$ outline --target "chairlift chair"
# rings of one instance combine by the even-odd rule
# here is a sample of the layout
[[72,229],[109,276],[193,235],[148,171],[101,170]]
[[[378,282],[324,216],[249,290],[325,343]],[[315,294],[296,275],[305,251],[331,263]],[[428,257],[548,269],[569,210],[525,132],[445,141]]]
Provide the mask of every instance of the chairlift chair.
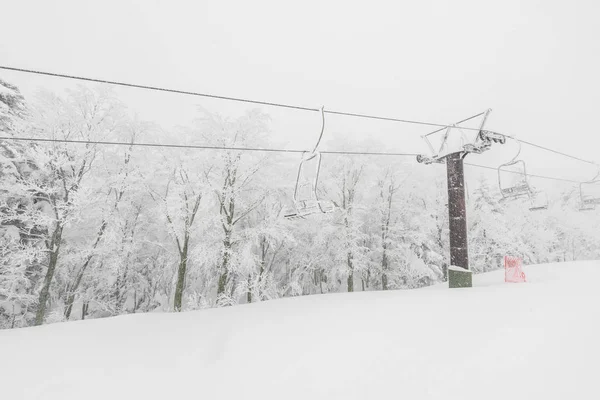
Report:
[[531,206],[528,210],[533,211],[547,210],[549,205],[548,197],[546,193],[544,192],[534,192],[532,191],[530,196],[531,202]]
[[[320,172],[322,157],[321,153],[317,151],[319,145],[323,135],[325,123],[324,112],[324,107],[321,107],[322,125],[319,138],[311,153],[306,156],[303,154],[299,167],[293,197],[294,211],[284,215],[284,218],[291,220],[303,219],[310,215],[332,213],[335,209],[335,204],[330,201],[320,200],[317,193],[318,185],[318,180]],[[299,193],[300,181],[305,163],[316,158],[316,166],[315,177],[310,186],[310,195],[304,198],[300,198]]]
[[[517,159],[521,151],[521,142],[515,139],[518,145],[518,152],[511,160],[501,165],[497,168],[499,188],[502,196],[502,200],[518,198],[524,196],[531,197],[531,188],[528,182],[525,161]],[[509,173],[516,173],[522,175],[522,181],[515,184],[504,185],[502,179],[502,172]],[[510,167],[517,167],[518,172],[508,168]]]
[[585,182],[580,182],[580,211],[588,211],[595,210],[596,205],[600,204],[600,197],[597,193],[595,194],[592,192],[588,192],[589,187],[594,187],[594,185],[600,185],[600,180],[597,179],[600,175],[600,166],[598,166],[599,169],[596,175],[592,180]]
[[[302,159],[299,166],[293,198],[294,208],[294,212],[284,215],[285,218],[292,220],[303,219],[310,215],[321,213],[329,213],[335,210],[335,205],[329,201],[320,200],[317,193],[319,176],[321,163],[321,153],[316,152],[307,157]],[[303,167],[306,162],[311,160],[316,157],[317,159],[316,174],[314,179],[310,185],[310,196],[306,198],[301,198],[298,196]]]
[[[498,178],[500,191],[503,199],[508,199],[517,198],[525,196],[529,197],[531,194],[531,188],[527,180],[526,167],[525,162],[521,160],[514,160],[500,165],[497,170],[498,172]],[[517,168],[523,172],[516,172],[523,175],[523,180],[517,184],[504,185],[502,179],[502,172],[506,172],[509,173],[514,172],[507,167],[518,166]]]
[[[529,183],[525,161],[517,159],[521,151],[521,143],[513,137],[519,146],[517,154],[508,162],[500,165],[497,170],[498,172],[498,181],[499,187],[502,197],[501,201],[527,197],[531,204],[529,208],[530,211],[537,211],[549,209],[548,208],[549,203],[547,194],[544,192],[534,190]],[[502,172],[507,173],[515,173],[519,174],[523,177],[519,182],[508,185],[504,185],[502,179]],[[509,169],[511,167],[515,167],[519,170],[517,171]]]
[[579,211],[591,211],[595,210],[596,206],[596,204],[600,204],[600,203],[593,203],[589,201],[591,200],[582,200],[581,204],[580,205]]

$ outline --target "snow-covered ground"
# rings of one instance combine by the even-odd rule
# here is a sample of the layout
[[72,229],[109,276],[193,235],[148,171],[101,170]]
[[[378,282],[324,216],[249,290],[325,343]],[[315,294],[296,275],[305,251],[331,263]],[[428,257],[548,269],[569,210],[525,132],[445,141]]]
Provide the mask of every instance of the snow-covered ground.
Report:
[[474,276],[475,289],[447,289],[444,285],[411,291],[360,293],[314,296],[187,313],[132,315],[0,332],[0,399],[90,400],[99,399],[279,399],[480,399],[599,399],[600,349],[600,262],[579,262],[525,267],[528,284],[504,284],[502,271]]

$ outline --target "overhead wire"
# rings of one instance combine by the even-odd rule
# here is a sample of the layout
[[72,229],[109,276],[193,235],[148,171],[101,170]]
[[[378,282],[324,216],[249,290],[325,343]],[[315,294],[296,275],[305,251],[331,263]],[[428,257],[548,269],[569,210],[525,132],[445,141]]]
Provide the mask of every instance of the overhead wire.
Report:
[[592,161],[588,160],[559,151],[543,146],[527,141],[521,139],[517,139],[521,142],[530,146],[534,147],[566,157],[582,162],[594,165],[598,165],[597,163]]
[[[325,110],[294,105],[218,95],[159,87],[93,78],[35,70],[0,65],[0,69],[25,73],[56,77],[91,82],[127,87],[210,98],[292,109],[315,112],[320,112],[336,115],[388,121],[429,126],[435,126],[441,128],[427,134],[427,136],[447,128],[456,128],[475,131],[479,131],[479,128],[463,127],[457,125],[484,114],[484,112],[450,125],[404,119],[338,111],[330,110]],[[518,139],[521,143],[589,164],[598,165],[594,162],[524,140]],[[168,145],[146,144],[132,144],[143,146],[207,149],[223,149],[217,146]],[[304,150],[269,149],[251,148],[228,148],[232,150],[300,153]],[[414,154],[396,153],[340,152],[329,152],[323,151],[322,154],[353,154],[376,155],[412,155]],[[95,142],[99,144],[109,144],[122,145],[122,142]],[[0,138],[0,139],[31,140],[27,138]],[[503,135],[509,138],[516,139],[512,136]]]
[[[293,153],[304,153],[309,151],[304,150],[294,149],[267,148],[249,147],[220,146],[200,145],[168,144],[162,144],[142,142],[92,141],[65,139],[38,138],[16,137],[8,136],[10,137],[0,137],[0,140],[7,140],[37,142],[56,143],[104,145],[131,146],[165,148],[190,149],[219,150],[241,151],[264,152]],[[325,150],[319,152],[323,154],[342,155],[390,156],[408,156],[415,157],[419,154],[413,153],[409,153],[350,151]],[[580,183],[577,181],[541,175],[527,174],[530,177],[574,183]],[[465,165],[484,169],[497,170],[497,168],[478,164],[468,163],[464,163]],[[514,171],[506,171],[510,173],[525,175],[522,172]]]
[[[549,176],[532,174],[528,173],[526,174],[522,172],[516,171],[507,170],[502,172],[504,172],[521,175],[525,175],[528,177],[533,177],[543,179],[559,181],[573,183],[577,184],[581,182],[569,179],[553,177]],[[464,165],[474,167],[485,169],[493,170],[497,171],[496,167],[487,166],[478,164],[469,163],[465,162]]]
[[[485,114],[485,112],[482,112],[477,114],[459,121],[455,123],[458,124],[463,123],[478,117]],[[445,129],[445,127],[443,128],[441,128],[428,133],[424,135],[421,136],[426,137],[441,131]],[[475,129],[478,130],[480,129]]]
[[[5,66],[0,65],[0,69],[33,74],[63,78],[91,82],[127,87],[150,90],[180,94],[240,102],[257,104],[283,108],[315,112],[320,112],[320,108],[312,108],[301,106],[241,98],[188,91],[145,85],[127,83],[123,82],[92,78],[35,70]],[[330,110],[324,110],[324,113],[345,116],[388,121],[445,128],[454,126],[450,125],[421,121],[404,119],[372,115]],[[464,129],[477,131],[480,129],[465,127],[461,127]]]
[[[18,72],[63,78],[91,82],[127,87],[150,90],[217,99],[248,103],[306,111],[317,112],[322,111],[318,108],[312,108],[301,106],[279,103],[225,96],[196,92],[165,88],[154,86],[136,84],[64,74],[13,67],[0,65],[0,69]],[[322,112],[330,114],[370,119],[438,127],[442,128],[427,134],[427,136],[449,127],[454,127],[467,130],[478,131],[481,129],[468,127],[462,127],[457,125],[481,115],[482,113],[452,125],[441,124],[428,122],[388,117],[379,116],[330,110],[325,110]],[[522,143],[583,162],[596,165],[597,163],[574,156],[543,146],[528,141],[520,140]]]
[[[7,137],[0,137],[0,140],[29,141],[30,142],[41,142],[60,143],[102,145],[133,146],[148,147],[170,148],[189,149],[221,150],[240,151],[267,152],[290,153],[305,153],[310,151],[305,150],[295,149],[268,148],[250,147],[220,146],[181,144],[165,144],[142,142],[95,141],[68,139],[62,139],[40,138],[5,136]],[[332,150],[327,151],[320,151],[320,153],[325,154],[356,155],[400,156],[417,156],[416,153],[371,152],[338,151]]]

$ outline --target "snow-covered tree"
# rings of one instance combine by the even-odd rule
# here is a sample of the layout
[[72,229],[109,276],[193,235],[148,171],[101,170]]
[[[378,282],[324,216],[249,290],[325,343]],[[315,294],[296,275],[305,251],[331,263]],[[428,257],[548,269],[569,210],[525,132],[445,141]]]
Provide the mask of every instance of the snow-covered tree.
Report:
[[504,255],[509,255],[512,235],[510,229],[506,224],[505,207],[499,203],[500,194],[492,190],[486,180],[482,176],[468,204],[468,216],[469,248],[471,269],[477,272],[484,272],[501,267]]
[[[47,253],[47,260],[44,265],[44,278],[39,293],[35,322],[36,326],[43,323],[50,297],[50,290],[64,243],[64,233],[83,216],[79,213],[85,208],[91,189],[84,186],[84,181],[88,176],[93,167],[99,152],[98,146],[94,144],[79,145],[56,142],[46,146],[39,145],[31,148],[31,157],[36,160],[40,173],[31,175],[19,181],[11,190],[29,193],[34,202],[37,206],[34,217],[41,221],[47,233],[44,242]],[[32,136],[50,139],[74,139],[92,141],[110,137],[118,128],[123,115],[121,105],[105,90],[95,91],[81,87],[64,98],[47,93],[42,94],[34,110],[30,131]]]
[[[338,208],[331,214],[320,214],[292,222],[283,218],[293,194],[295,171],[282,157],[268,153],[240,151],[232,147],[268,147],[268,117],[255,110],[233,119],[205,112],[196,125],[176,132],[183,144],[213,145],[221,150],[163,149],[134,146],[140,140],[161,143],[166,133],[156,127],[129,117],[110,91],[80,88],[61,97],[46,93],[27,107],[16,87],[0,80],[0,122],[3,136],[26,136],[34,138],[94,141],[108,139],[131,144],[126,146],[0,140],[0,327],[9,328],[72,319],[96,318],[123,313],[193,309],[261,301],[282,297],[359,290],[398,290],[425,286],[444,280],[449,258],[447,195],[445,169],[377,157],[326,155],[320,168],[319,198],[334,201]],[[467,202],[471,270],[482,273],[502,266],[503,255],[517,255],[527,263],[600,258],[599,219],[596,212],[580,212],[577,187],[567,190],[545,210],[532,213],[526,200],[500,201],[501,195],[485,178],[473,183]],[[337,150],[368,149],[373,143],[355,142],[345,137],[334,141]]]
[[198,224],[197,220],[203,198],[208,196],[209,190],[206,176],[210,173],[210,167],[196,160],[197,156],[187,153],[169,154],[169,158],[161,163],[166,179],[163,193],[159,190],[152,190],[152,196],[158,204],[158,210],[164,217],[167,230],[175,244],[178,257],[177,268],[177,274],[173,302],[173,309],[181,312],[191,249],[193,245],[192,238]]
[[[236,291],[236,286],[239,282],[246,281],[244,271],[240,270],[247,258],[242,256],[244,249],[249,249],[241,244],[242,240],[236,236],[236,227],[263,202],[266,195],[264,188],[252,186],[257,183],[257,177],[267,158],[233,150],[228,150],[220,153],[215,162],[215,167],[207,176],[216,198],[222,234],[220,260],[217,270],[218,277],[216,294],[218,298],[224,298],[226,302],[233,297]],[[214,114],[208,114],[200,121],[199,128],[203,138],[211,144],[227,147],[262,146],[267,128],[267,116],[257,111],[252,111],[234,120],[227,119]]]
[[364,200],[366,165],[366,160],[341,156],[332,169],[330,187],[330,194],[338,208],[335,217],[335,223],[339,229],[335,232],[339,243],[334,247],[337,251],[334,257],[338,273],[345,275],[346,279],[346,288],[348,292],[354,292],[355,274],[360,274],[368,262],[365,243],[366,237],[362,224],[362,215],[366,210]]

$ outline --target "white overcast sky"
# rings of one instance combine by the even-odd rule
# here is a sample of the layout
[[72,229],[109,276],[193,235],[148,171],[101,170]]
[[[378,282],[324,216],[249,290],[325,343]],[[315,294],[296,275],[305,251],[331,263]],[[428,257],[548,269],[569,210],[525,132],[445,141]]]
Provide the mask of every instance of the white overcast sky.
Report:
[[[3,0],[1,8],[0,64],[24,68],[306,106],[443,123],[450,123],[492,107],[488,128],[599,162],[597,118],[600,102],[600,6],[598,1],[515,0],[491,1],[472,0],[368,1],[131,1],[19,1]],[[197,105],[228,115],[237,115],[249,106],[131,89],[116,91],[132,110],[165,126],[188,123]],[[326,134],[362,138],[371,137],[386,144],[383,150],[424,153],[427,149],[419,136],[429,130],[409,125],[329,117]],[[318,114],[263,107],[273,118],[273,141],[293,147],[307,146],[319,131]],[[577,179],[592,178],[595,168],[525,147],[523,153],[531,172]],[[39,88],[58,90],[74,83],[63,80],[0,70],[0,77],[19,86],[28,98]],[[481,156],[471,156],[471,161],[491,165],[512,158],[513,144]],[[329,149],[353,146],[342,141],[326,143]],[[177,137],[165,137],[165,141],[175,142]]]

